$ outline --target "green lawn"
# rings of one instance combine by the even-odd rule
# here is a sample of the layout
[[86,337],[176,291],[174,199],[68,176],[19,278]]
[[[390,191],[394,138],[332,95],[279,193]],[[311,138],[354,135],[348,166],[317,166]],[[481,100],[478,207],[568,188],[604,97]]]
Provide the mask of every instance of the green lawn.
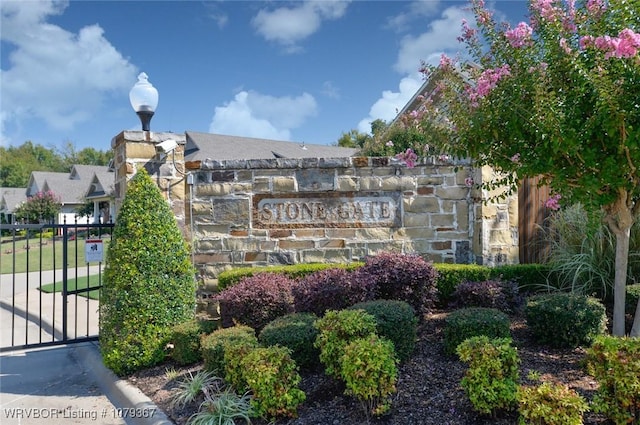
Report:
[[[63,267],[62,260],[63,240],[56,239],[54,250],[54,242],[50,239],[31,238],[28,243],[24,240],[16,241],[15,244],[4,243],[1,245],[0,260],[0,274],[13,273],[20,273],[30,271],[60,269]],[[73,268],[86,265],[85,258],[85,239],[78,240],[69,240],[67,243],[68,257],[67,268]],[[103,250],[105,254],[109,243],[109,239],[103,239]]]
[[[73,291],[79,289],[84,289],[97,286],[100,284],[99,275],[90,275],[92,276],[69,279],[67,285],[67,291]],[[62,281],[41,286],[40,290],[46,293],[58,292],[62,291]],[[92,291],[81,293],[77,295],[88,297],[95,300],[99,299],[99,290],[92,290]]]

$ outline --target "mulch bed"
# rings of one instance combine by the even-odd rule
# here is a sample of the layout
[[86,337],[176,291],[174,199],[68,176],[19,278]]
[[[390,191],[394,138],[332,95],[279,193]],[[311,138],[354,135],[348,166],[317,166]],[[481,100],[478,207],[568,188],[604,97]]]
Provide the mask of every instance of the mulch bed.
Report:
[[[497,425],[518,424],[517,413],[505,414],[495,418],[481,417],[475,412],[460,385],[466,366],[454,357],[448,356],[443,352],[442,333],[447,312],[441,311],[428,315],[420,326],[415,352],[410,359],[399,367],[399,379],[390,412],[383,417],[370,419],[370,424],[385,425],[458,425],[462,424]],[[520,375],[523,383],[534,384],[526,379],[529,371],[536,371],[543,381],[561,382],[574,389],[589,401],[593,398],[597,384],[585,371],[582,365],[585,349],[553,349],[535,344],[521,316],[511,317],[512,337],[521,360]],[[303,372],[300,388],[306,393],[307,399],[299,408],[297,418],[283,418],[273,422],[255,419],[251,422],[255,425],[349,425],[366,424],[367,420],[358,401],[344,394],[344,384],[319,372]],[[144,393],[178,425],[186,424],[189,417],[197,411],[199,404],[195,402],[178,411],[170,406],[171,390],[177,387],[179,379],[169,380],[165,371],[173,369],[184,374],[201,369],[201,363],[187,368],[168,362],[161,365],[141,371],[129,377],[129,381]],[[584,415],[584,423],[588,425],[605,425],[611,424],[603,416],[588,412]]]

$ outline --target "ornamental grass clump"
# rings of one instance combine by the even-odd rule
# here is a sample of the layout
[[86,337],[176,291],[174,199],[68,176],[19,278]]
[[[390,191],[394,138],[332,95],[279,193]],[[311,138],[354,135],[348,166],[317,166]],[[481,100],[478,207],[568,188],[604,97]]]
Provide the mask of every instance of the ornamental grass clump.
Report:
[[195,316],[196,293],[195,271],[190,261],[189,250],[172,211],[158,188],[144,169],[140,169],[130,181],[114,229],[112,240],[108,247],[103,286],[100,295],[100,347],[105,365],[119,375],[124,375],[159,363],[164,360],[166,353],[165,348],[173,326],[190,320]]

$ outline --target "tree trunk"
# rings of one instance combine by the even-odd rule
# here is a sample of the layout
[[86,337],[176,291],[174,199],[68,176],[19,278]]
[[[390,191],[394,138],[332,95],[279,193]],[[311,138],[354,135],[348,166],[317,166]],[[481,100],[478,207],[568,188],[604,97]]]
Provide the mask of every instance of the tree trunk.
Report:
[[[605,207],[605,220],[616,237],[614,293],[614,303],[612,333],[615,336],[625,336],[625,303],[628,263],[630,230],[635,220],[632,198],[626,190],[620,189],[618,193],[618,197],[615,202]],[[640,323],[636,327],[634,322],[634,327],[639,331]],[[636,322],[639,320],[636,313]]]
[[614,300],[613,319],[612,334],[615,336],[625,336],[625,301],[628,263],[629,247],[630,226],[625,229],[619,227],[615,229],[616,241],[615,275],[614,284]]

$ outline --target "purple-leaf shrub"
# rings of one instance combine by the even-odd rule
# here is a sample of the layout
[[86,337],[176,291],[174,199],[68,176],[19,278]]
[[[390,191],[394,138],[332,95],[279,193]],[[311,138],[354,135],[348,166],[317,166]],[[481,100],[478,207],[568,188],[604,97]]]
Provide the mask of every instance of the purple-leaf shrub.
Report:
[[450,306],[454,308],[479,307],[494,308],[506,312],[512,312],[517,310],[521,307],[523,302],[522,298],[519,294],[517,282],[513,281],[505,281],[498,279],[493,280],[475,281],[467,281],[459,284],[452,296],[453,299]]
[[293,312],[294,308],[292,292],[292,287],[295,281],[281,274],[271,273],[260,273],[244,278],[237,284],[220,292],[214,299],[219,302],[222,327],[229,327],[237,323],[249,326],[259,331],[268,323],[276,318]]
[[322,317],[327,310],[340,310],[361,302],[372,300],[374,296],[374,282],[370,279],[364,279],[364,276],[356,272],[351,272],[341,268],[333,268],[315,272],[303,278],[294,285],[292,291],[297,312],[310,312]]
[[420,315],[427,312],[434,307],[437,296],[437,272],[431,264],[418,255],[393,253],[382,253],[367,258],[365,264],[355,272],[364,280],[375,282],[375,298],[404,301],[410,304]]

